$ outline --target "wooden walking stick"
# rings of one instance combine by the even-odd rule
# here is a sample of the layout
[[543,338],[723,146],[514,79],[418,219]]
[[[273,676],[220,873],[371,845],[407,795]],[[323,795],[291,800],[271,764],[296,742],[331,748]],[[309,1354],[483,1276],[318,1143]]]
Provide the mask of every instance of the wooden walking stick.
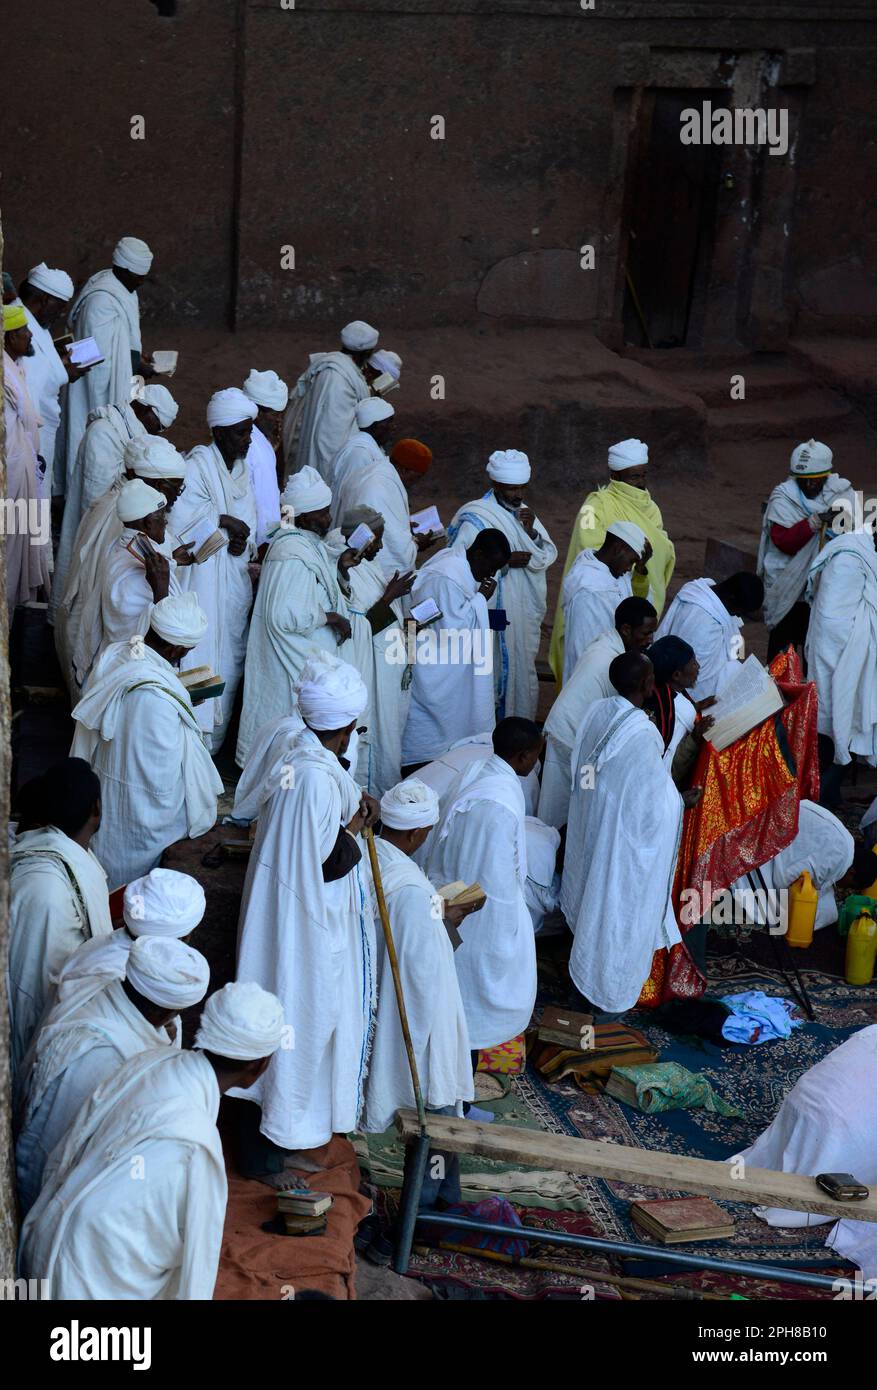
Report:
[[420,1133],[414,1144],[410,1165],[408,1160],[410,1151],[406,1152],[406,1172],[403,1179],[399,1219],[399,1227],[394,1255],[394,1270],[402,1275],[407,1271],[429,1150],[429,1136],[426,1129],[426,1114],[411,1036],[395,947],[383,890],[382,878],[372,829],[366,826],[362,832],[367,844],[382,930],[390,964],[401,1025],[414,1092]]

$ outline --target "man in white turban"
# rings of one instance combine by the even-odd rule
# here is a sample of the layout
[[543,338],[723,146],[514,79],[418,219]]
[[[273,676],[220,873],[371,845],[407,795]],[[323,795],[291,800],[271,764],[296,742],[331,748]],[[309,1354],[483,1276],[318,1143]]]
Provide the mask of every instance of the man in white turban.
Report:
[[[387,454],[384,447],[393,432],[394,407],[379,397],[372,396],[357,404],[354,415],[354,430],[341,448],[333,461],[329,482],[335,499],[335,509],[337,513],[339,495],[346,481],[350,478],[355,489],[363,475],[363,471],[370,465],[387,461]],[[361,491],[353,491],[354,500],[370,502],[369,497]]]
[[238,942],[237,979],[257,981],[279,995],[295,1044],[277,1053],[264,1077],[249,1097],[261,1104],[266,1165],[277,1158],[273,1146],[289,1150],[313,1148],[327,1143],[333,1134],[355,1130],[359,1123],[375,1003],[374,927],[358,831],[374,821],[378,805],[364,794],[346,768],[355,757],[355,728],[368,702],[367,688],[353,667],[327,653],[318,653],[303,668],[296,692],[304,726],[279,764],[273,764],[259,798],[258,828],[244,887]]
[[181,541],[193,543],[196,558],[204,542],[211,539],[210,554],[184,571],[180,583],[197,597],[209,620],[205,638],[193,654],[191,665],[208,665],[226,681],[221,697],[200,703],[196,714],[208,748],[216,754],[224,741],[243,670],[257,556],[257,509],[247,461],[258,405],[241,390],[231,388],[215,392],[207,406],[207,421],[212,433],[212,444],[196,446],[188,455],[187,487],[175,510],[175,528]]
[[737,673],[744,654],[744,645],[741,635],[744,620],[756,614],[763,604],[764,590],[762,581],[754,574],[741,571],[718,583],[705,578],[690,581],[682,586],[668,608],[657,630],[656,637],[677,636],[693,648],[699,667],[698,681],[689,691],[692,700],[696,702],[718,696],[729,680]]
[[[143,434],[130,440],[125,449],[121,467],[108,490],[92,503],[77,529],[74,542],[67,552],[72,561],[55,614],[55,646],[70,692],[77,695],[79,689],[73,669],[73,653],[78,652],[82,660],[81,643],[87,641],[86,664],[95,656],[101,643],[100,593],[108,557],[125,528],[117,509],[120,492],[127,482],[138,479],[163,496],[166,502],[165,515],[170,523],[172,509],[183,490],[187,466],[185,458],[162,436]],[[166,550],[177,566],[192,563],[189,547],[180,545],[169,529],[166,535]],[[88,623],[90,634],[86,640],[82,635],[83,623]],[[62,581],[56,560],[56,581]]]
[[[585,549],[596,551],[604,541],[609,524],[620,521],[632,523],[644,533],[647,541],[647,557],[644,562],[644,572],[633,576],[633,592],[636,596],[649,598],[660,617],[675,564],[675,549],[664,528],[661,512],[648,491],[648,447],[643,441],[632,438],[612,445],[608,452],[608,482],[588,494],[576,518],[564,567],[564,579],[579,553]],[[556,609],[549,658],[556,680],[560,683],[567,668],[564,658],[564,618],[561,592]]]
[[62,1144],[53,1151],[46,1166],[43,1188],[24,1225],[21,1250],[22,1275],[48,1279],[54,1300],[102,1300],[210,1300],[213,1294],[224,1227],[227,1187],[222,1148],[216,1124],[220,1098],[228,1089],[252,1086],[285,1036],[280,1002],[257,987],[232,983],[207,999],[193,1052],[154,1047],[133,1057],[100,1086],[80,1112]]
[[788,646],[804,647],[811,610],[804,596],[809,570],[831,532],[836,507],[847,505],[852,509],[855,504],[850,482],[833,472],[833,454],[829,446],[812,439],[798,445],[791,453],[788,477],[771,491],[763,517],[757,570],[765,585],[764,616],[769,632],[768,661]]
[[127,1059],[153,1047],[181,1047],[180,1011],[201,1002],[209,983],[209,965],[202,955],[176,939],[143,936],[132,944],[124,979],[107,983],[70,1014],[62,1003],[49,1015],[37,1039],[25,1089],[15,1098],[16,1167],[19,1203],[24,1217],[39,1194],[48,1155],[67,1135],[80,1109],[102,1082],[115,1074]]
[[236,758],[241,767],[246,761],[252,741],[262,726],[292,711],[294,704],[293,688],[309,655],[318,647],[347,658],[351,629],[347,605],[339,581],[339,561],[344,550],[343,539],[335,535],[336,545],[327,541],[331,524],[331,491],[314,468],[305,467],[289,479],[281,499],[282,517],[280,526],[271,534],[252,617],[246,655],[243,699]]
[[217,797],[222,793],[222,782],[205,747],[188,693],[173,670],[203,639],[208,622],[193,593],[163,599],[153,607],[146,637],[120,642],[106,649],[96,662],[85,693],[71,713],[76,726],[72,752],[89,760],[104,783],[104,819],[94,848],[107,873],[111,891],[156,867],[165,849],[180,839],[202,835],[215,823]]
[[384,397],[392,391],[398,388],[401,375],[402,361],[400,355],[387,349],[378,349],[369,356],[364,371],[372,395]]
[[74,299],[69,318],[70,330],[77,341],[93,336],[104,358],[86,374],[69,385],[64,405],[56,471],[57,491],[66,492],[89,415],[99,407],[115,404],[122,405],[129,400],[132,374],[152,375],[151,357],[142,352],[138,290],[149,274],[153,257],[146,243],[134,237],[124,237],[115,246],[111,267],[92,275]]
[[597,550],[585,549],[579,554],[563,582],[561,599],[564,617],[565,639],[563,662],[563,680],[568,680],[584,650],[602,633],[613,626],[615,609],[624,599],[634,595],[634,579],[639,589],[647,579],[648,542],[643,531],[631,521],[610,522],[601,546]]
[[309,366],[298,380],[289,400],[283,428],[284,457],[287,470],[292,473],[306,466],[314,467],[331,486],[333,461],[355,426],[355,410],[357,403],[368,399],[370,391],[363,369],[379,338],[378,331],[362,321],[353,321],[342,330],[340,350],[311,354]]
[[500,572],[496,589],[488,604],[494,633],[494,677],[497,719],[512,715],[534,719],[538,703],[538,681],[535,664],[541,640],[541,627],[547,604],[547,569],[557,560],[557,548],[527,503],[531,467],[527,455],[516,449],[496,451],[490,456],[486,470],[492,484],[487,493],[458,509],[448,528],[448,543],[457,550],[466,550],[480,530],[491,527],[504,532],[512,549],[507,569]]
[[419,548],[412,533],[408,495],[401,467],[390,458],[385,449],[393,429],[394,408],[381,399],[372,397],[360,403],[356,409],[357,429],[337,456],[333,488],[335,517],[339,520],[358,504],[366,504],[381,513],[385,523],[382,564],[388,580],[394,571],[402,573],[415,569]]
[[282,417],[289,398],[288,387],[273,370],[259,372],[252,368],[243,385],[243,392],[256,404],[258,411],[254,423],[247,461],[257,514],[256,543],[261,552],[270,533],[280,521],[280,496],[277,453],[281,443]]
[[74,294],[73,281],[64,270],[50,268],[43,262],[29,270],[27,278],[19,287],[19,297],[31,330],[33,355],[24,360],[24,369],[30,395],[40,418],[39,437],[39,453],[46,466],[40,482],[40,496],[51,496],[56,438],[61,418],[60,390],[70,382],[78,380],[89,369],[76,367],[65,352],[62,357],[53,341],[50,329]]
[[39,416],[29,393],[23,365],[33,350],[24,308],[20,303],[3,305],[3,383],[5,434],[5,526],[6,598],[10,627],[16,605],[38,600],[41,590],[46,597],[50,592],[51,533],[48,499],[40,497]]

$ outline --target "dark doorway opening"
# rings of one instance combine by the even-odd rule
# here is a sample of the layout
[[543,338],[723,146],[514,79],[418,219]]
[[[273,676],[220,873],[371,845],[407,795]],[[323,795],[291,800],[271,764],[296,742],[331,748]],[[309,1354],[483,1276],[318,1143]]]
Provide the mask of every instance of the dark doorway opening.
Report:
[[703,101],[710,101],[714,109],[728,105],[728,93],[720,90],[691,90],[653,89],[646,92],[632,149],[635,153],[626,202],[626,279],[623,314],[625,342],[635,346],[662,348],[700,345],[714,236],[722,147],[702,144],[686,145],[680,141],[682,111],[692,106],[700,111]]

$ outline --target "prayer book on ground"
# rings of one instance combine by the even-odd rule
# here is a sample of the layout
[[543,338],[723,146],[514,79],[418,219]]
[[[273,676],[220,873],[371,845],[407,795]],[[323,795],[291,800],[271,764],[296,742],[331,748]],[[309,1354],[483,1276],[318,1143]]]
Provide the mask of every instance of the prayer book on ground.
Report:
[[784,707],[783,697],[769,673],[754,656],[750,656],[729,680],[715,704],[708,711],[716,722],[705,737],[718,752],[723,750]]
[[228,544],[228,537],[223,530],[214,528],[208,519],[204,518],[178,534],[180,541],[193,546],[192,551],[194,562],[200,565]]
[[437,507],[433,505],[410,515],[411,528],[414,533],[423,535],[436,532],[442,532],[444,529],[440,519]]
[[595,1040],[592,1014],[574,1012],[553,1006],[545,1006],[537,1032],[538,1040],[546,1042],[550,1042],[584,1051],[593,1049]]
[[174,374],[178,359],[178,352],[171,350],[161,350],[152,352],[152,360],[154,369],[156,373],[170,376]]
[[304,1188],[288,1188],[278,1192],[277,1199],[278,1210],[285,1213],[314,1217],[320,1217],[333,1206],[333,1198],[331,1194]]
[[682,1197],[633,1202],[629,1212],[634,1223],[660,1243],[666,1245],[701,1240],[712,1240],[726,1238],[734,1232],[734,1218],[707,1197]]
[[439,896],[449,905],[467,905],[476,904],[480,907],[487,901],[487,895],[477,881],[469,885],[461,880],[446,885],[438,889]]
[[80,367],[89,367],[100,363],[105,360],[104,356],[94,337],[88,337],[81,340],[75,340],[69,343],[67,350],[70,359],[73,364]]

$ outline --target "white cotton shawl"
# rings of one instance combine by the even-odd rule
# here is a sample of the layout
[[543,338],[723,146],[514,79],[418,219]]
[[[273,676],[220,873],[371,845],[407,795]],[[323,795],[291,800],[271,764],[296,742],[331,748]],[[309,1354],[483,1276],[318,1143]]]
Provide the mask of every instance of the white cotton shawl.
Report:
[[806,498],[796,478],[790,476],[772,490],[764,513],[758,554],[757,571],[763,580],[765,592],[763,605],[766,626],[773,629],[803,597],[809,569],[819,552],[820,536],[819,530],[793,555],[785,554],[771,541],[770,532],[772,525],[790,528],[812,515],[830,510],[838,501],[846,497],[852,502],[851,486],[848,480],[831,473],[816,498]]

